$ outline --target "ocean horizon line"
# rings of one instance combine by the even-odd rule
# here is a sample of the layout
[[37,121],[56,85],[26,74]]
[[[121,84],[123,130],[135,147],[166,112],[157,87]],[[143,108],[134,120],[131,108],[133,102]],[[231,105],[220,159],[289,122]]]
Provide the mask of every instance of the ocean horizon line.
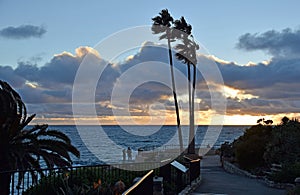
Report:
[[[178,125],[133,125],[129,124],[125,125],[111,124],[100,125],[92,124],[77,125],[73,124],[48,124],[48,126],[95,126],[93,127],[98,126],[142,126],[140,127],[147,126],[172,126],[176,127]],[[228,127],[232,126],[233,127],[239,127],[254,126],[250,124],[235,125],[237,124],[227,125],[229,124],[223,125],[207,125],[203,124],[205,125],[194,125],[197,126],[223,126]],[[183,127],[187,127],[190,125],[180,125]],[[29,124],[31,125],[27,125],[30,126],[35,126],[35,124]]]

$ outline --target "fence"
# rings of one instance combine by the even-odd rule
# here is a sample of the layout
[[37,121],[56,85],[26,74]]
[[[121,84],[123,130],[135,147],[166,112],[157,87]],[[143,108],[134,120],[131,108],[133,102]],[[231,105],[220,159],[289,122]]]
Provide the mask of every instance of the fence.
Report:
[[[79,166],[75,167],[59,168],[34,170],[3,172],[0,174],[11,173],[10,194],[41,194],[45,195],[49,194],[64,193],[75,188],[79,188],[86,192],[97,189],[95,187],[102,185],[102,189],[107,191],[112,190],[113,186],[117,181],[122,180],[128,189],[133,183],[131,182],[137,177],[143,177],[148,171],[132,171],[123,170],[131,166],[138,167],[142,167],[147,170],[147,167],[151,168],[156,163],[155,167],[161,167],[153,170],[153,175],[164,177],[165,191],[172,191],[177,193],[181,191],[186,185],[190,184],[193,173],[190,172],[191,167],[187,164],[187,171],[183,172],[168,164],[164,166],[157,162],[147,163],[143,162],[144,163],[129,163],[109,165]],[[80,184],[83,181],[85,185]],[[167,167],[167,172],[165,167]]]
[[[128,163],[109,165],[80,166],[72,167],[47,169],[18,171],[2,172],[0,174],[8,173],[11,175],[10,190],[10,194],[33,194],[32,192],[38,194],[42,193],[44,195],[56,193],[58,192],[52,190],[59,190],[64,193],[69,190],[68,185],[71,183],[75,184],[84,181],[89,184],[90,187],[84,187],[86,191],[95,189],[95,186],[99,185],[106,186],[106,190],[112,190],[111,188],[113,184],[120,180],[124,182],[127,188],[133,184],[132,181],[137,177],[143,177],[148,171],[129,171],[124,169],[134,166],[138,167],[138,170],[149,170],[152,166],[161,167],[153,170],[153,175],[164,177],[165,191],[179,192],[187,185],[189,185],[194,178],[199,176],[197,171],[201,169],[197,165],[190,163],[186,163],[187,171],[183,172],[168,164],[162,167],[160,162],[144,162],[142,163]],[[196,166],[197,172],[191,171],[189,169],[195,169]],[[48,192],[44,192],[46,188]]]
[[[25,194],[29,191],[36,190],[38,189],[33,189],[38,185],[46,188],[49,187],[53,188],[54,187],[64,186],[66,181],[79,182],[78,180],[91,180],[87,182],[89,182],[93,187],[93,183],[98,182],[99,178],[104,186],[104,184],[108,187],[118,181],[121,180],[125,182],[126,186],[130,186],[134,178],[143,176],[147,171],[129,171],[125,169],[129,167],[136,166],[140,170],[148,170],[152,167],[155,166],[159,167],[159,165],[153,165],[158,162],[149,162],[147,163],[129,163],[109,165],[104,165],[82,166],[59,168],[33,170],[15,171],[11,171],[1,172],[0,174],[11,174],[10,189],[10,194]],[[158,169],[156,169],[154,174],[159,174]]]

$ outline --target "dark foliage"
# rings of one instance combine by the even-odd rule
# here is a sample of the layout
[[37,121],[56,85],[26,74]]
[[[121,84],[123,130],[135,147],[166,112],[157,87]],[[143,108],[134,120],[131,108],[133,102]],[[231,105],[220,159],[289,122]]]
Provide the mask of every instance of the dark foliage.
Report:
[[257,167],[264,166],[265,162],[263,158],[267,143],[268,143],[271,135],[272,127],[259,124],[251,127],[247,129],[243,136],[237,139],[234,143],[234,151],[236,159],[241,168],[249,170]]
[[[291,119],[283,116],[281,124],[274,126],[270,125],[274,122],[271,120],[266,120],[263,118],[257,121],[258,125],[255,125],[246,130],[245,133],[231,144],[227,143],[224,143],[221,148],[221,152],[222,152],[230,157],[234,157],[239,166],[244,169],[261,173],[265,170],[272,174],[268,177],[276,182],[284,182],[293,183],[295,178],[300,176],[300,122],[296,119],[289,120]],[[273,165],[278,165],[283,168],[274,170]]]
[[271,136],[265,152],[264,158],[268,164],[276,163],[283,164],[292,164],[296,162],[300,162],[300,125],[299,121],[295,119],[291,120],[286,117],[282,118],[282,123],[274,127],[272,131],[272,136]]
[[[66,166],[70,166],[72,163],[69,152],[78,157],[80,155],[78,150],[72,145],[70,140],[66,135],[59,131],[55,130],[48,130],[48,125],[37,125],[30,129],[25,129],[27,125],[31,122],[35,115],[27,116],[27,112],[26,107],[18,93],[11,88],[9,84],[3,81],[0,81],[0,160],[0,194],[9,194],[9,188],[11,173],[6,171],[10,171],[31,170],[33,180],[36,180],[36,175],[34,170],[38,170],[42,167],[40,163],[43,161],[49,169],[55,166],[61,167]],[[20,174],[19,179],[24,178]]]

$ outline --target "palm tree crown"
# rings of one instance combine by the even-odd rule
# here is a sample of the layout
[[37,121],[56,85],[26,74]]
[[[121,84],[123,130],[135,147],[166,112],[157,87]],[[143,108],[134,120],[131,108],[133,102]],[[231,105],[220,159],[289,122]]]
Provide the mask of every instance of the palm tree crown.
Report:
[[191,36],[192,26],[187,23],[184,17],[181,17],[179,20],[175,20],[174,25],[174,29],[175,27],[176,31],[174,31],[174,37],[175,35],[177,39],[182,39],[189,36],[190,34]]
[[[191,64],[195,66],[197,63],[197,59],[196,50],[200,49],[199,48],[199,45],[193,40],[187,38],[182,40],[183,43],[181,44],[177,44],[175,48],[177,49],[178,53],[176,53],[176,58],[186,64]],[[190,37],[192,37],[191,35]]]
[[152,17],[153,24],[151,28],[153,34],[162,34],[159,38],[160,40],[168,38],[169,40],[171,37],[171,27],[174,20],[167,9],[163,9],[159,14],[160,15],[153,18]]
[[[28,117],[26,107],[18,93],[12,89],[8,83],[0,80],[0,161],[0,181],[1,185],[0,190],[0,194],[9,194],[10,174],[8,171],[23,170],[33,170],[39,171],[42,161],[48,168],[70,166],[72,162],[69,152],[77,157],[81,156],[79,152],[71,143],[71,140],[62,132],[55,130],[48,130],[48,125],[36,125],[30,129],[24,129],[32,120],[35,116],[35,114]],[[36,177],[33,171],[31,172],[33,181]],[[22,175],[18,177],[21,179]]]
[[195,42],[193,36],[191,35],[192,27],[191,25],[187,23],[184,17],[181,17],[180,20],[176,20],[174,23],[174,29],[176,29],[173,34],[178,39],[182,41],[182,43],[177,44],[175,48],[177,49],[178,53],[176,53],[176,56],[178,60],[183,61],[183,63],[196,65],[197,64],[197,60],[196,51],[197,50],[199,49],[199,45]]

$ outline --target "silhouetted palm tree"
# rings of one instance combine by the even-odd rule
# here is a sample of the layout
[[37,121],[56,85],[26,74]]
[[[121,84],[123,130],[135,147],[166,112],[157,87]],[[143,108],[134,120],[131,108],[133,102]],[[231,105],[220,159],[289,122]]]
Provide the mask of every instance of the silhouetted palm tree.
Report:
[[[28,130],[24,129],[36,115],[27,116],[27,112],[26,107],[18,93],[11,88],[9,84],[0,80],[0,161],[0,194],[3,195],[9,194],[9,190],[11,178],[11,171],[30,170],[33,181],[36,180],[36,171],[42,173],[40,170],[42,159],[48,168],[52,168],[55,166],[62,167],[71,165],[72,161],[70,157],[69,152],[73,154],[78,158],[80,155],[79,151],[72,145],[70,139],[62,132],[55,130],[48,130],[46,125],[37,125]],[[20,171],[19,179],[24,178]]]
[[176,41],[173,39],[172,30],[171,26],[172,28],[173,19],[167,9],[163,9],[159,14],[160,15],[153,18],[152,19],[153,21],[152,30],[154,34],[163,34],[159,37],[160,41],[162,39],[167,39],[169,55],[170,70],[171,72],[172,86],[174,101],[176,113],[177,124],[179,140],[180,149],[181,153],[183,150],[182,131],[181,132],[180,116],[178,103],[177,98],[175,80],[174,72],[172,55],[171,42]]
[[[192,28],[191,25],[187,24],[186,20],[182,16],[181,19],[174,22],[175,26],[174,28],[178,30],[176,34],[174,33],[177,39],[183,40],[182,41],[182,43],[176,45],[176,47],[175,47],[178,51],[178,53],[176,53],[176,58],[186,64],[187,64],[188,80],[189,103],[189,113],[190,119],[189,140],[188,153],[191,154],[195,154],[195,140],[194,136],[195,132],[194,125],[194,98],[195,94],[196,76],[196,67],[197,61],[196,50],[200,49],[199,48],[199,45],[195,43],[195,42],[191,33]],[[193,77],[191,77],[191,70],[193,66]],[[190,81],[193,80],[192,82]]]

